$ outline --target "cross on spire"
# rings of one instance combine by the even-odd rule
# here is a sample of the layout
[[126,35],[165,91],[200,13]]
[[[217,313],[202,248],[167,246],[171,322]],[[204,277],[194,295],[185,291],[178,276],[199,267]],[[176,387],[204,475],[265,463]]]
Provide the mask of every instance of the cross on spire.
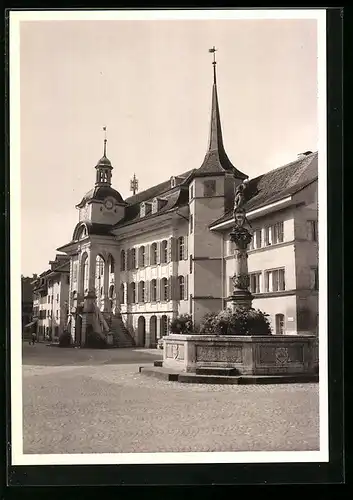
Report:
[[216,58],[216,51],[218,50],[214,45],[213,47],[209,49],[209,53],[212,53],[213,55],[213,63],[212,61],[213,66],[214,82],[215,85],[216,83],[216,63],[217,65]]

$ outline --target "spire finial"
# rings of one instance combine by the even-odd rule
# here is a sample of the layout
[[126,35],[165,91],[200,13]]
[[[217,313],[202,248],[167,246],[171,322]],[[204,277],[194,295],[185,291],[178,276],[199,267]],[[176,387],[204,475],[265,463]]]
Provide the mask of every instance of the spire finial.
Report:
[[105,126],[103,126],[104,136],[104,157],[106,157],[106,152],[107,136],[107,127]]
[[130,182],[130,191],[134,192],[133,193],[134,196],[138,190],[138,179],[136,177],[135,172],[133,176],[133,177]]
[[214,45],[213,47],[209,49],[209,53],[213,53],[213,60],[212,65],[213,63],[213,68],[214,84],[216,84],[216,63],[217,65],[216,58],[216,51],[218,50]]

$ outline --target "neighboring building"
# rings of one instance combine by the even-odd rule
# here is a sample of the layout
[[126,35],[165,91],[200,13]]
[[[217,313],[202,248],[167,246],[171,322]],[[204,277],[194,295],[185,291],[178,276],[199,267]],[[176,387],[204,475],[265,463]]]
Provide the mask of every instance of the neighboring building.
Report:
[[33,293],[33,319],[37,325],[37,336],[38,340],[50,339],[54,341],[57,340],[67,326],[68,320],[69,277],[70,262],[67,256],[57,254],[55,260],[49,262],[50,269],[42,273],[34,280],[33,284],[34,288]]
[[[79,210],[79,221],[74,230],[72,240],[58,249],[70,256],[70,285],[69,304],[72,337],[83,345],[88,325],[102,333],[113,329],[114,319],[122,318],[124,323],[115,322],[115,334],[119,336],[119,329],[126,327],[138,346],[154,346],[159,338],[167,333],[170,320],[178,314],[190,313],[195,323],[199,323],[206,312],[219,310],[227,305],[226,299],[231,294],[230,279],[233,274],[233,256],[228,237],[231,227],[235,188],[248,177],[232,165],[224,149],[218,102],[216,79],[214,72],[209,146],[202,164],[199,168],[185,172],[124,200],[111,185],[112,166],[106,155],[106,139],[103,156],[96,166],[96,186],[85,195],[77,206]],[[269,312],[275,333],[290,333],[316,330],[317,301],[317,154],[308,152],[294,162],[249,181],[246,191],[248,217],[255,231],[253,246],[249,253],[249,267],[251,274],[251,288],[255,295],[254,306]],[[311,229],[310,240],[306,231]]]
[[27,277],[21,276],[21,289],[22,311],[22,332],[28,330],[32,327],[33,299],[33,287],[32,282],[38,276],[34,275],[31,277]]

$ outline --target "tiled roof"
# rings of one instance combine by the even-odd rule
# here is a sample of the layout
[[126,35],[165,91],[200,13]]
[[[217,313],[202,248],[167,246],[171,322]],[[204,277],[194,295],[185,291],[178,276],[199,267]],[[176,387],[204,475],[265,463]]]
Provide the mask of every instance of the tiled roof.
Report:
[[[178,207],[183,206],[188,204],[188,190],[184,188],[180,185],[179,185],[174,188],[169,190],[169,192],[164,191],[163,198],[168,202],[160,208],[156,214],[151,212],[143,217],[140,217],[140,203],[135,203],[129,206],[125,210],[125,218],[113,227],[118,228],[126,226],[139,221],[143,221],[148,220],[168,212]],[[143,199],[141,201],[153,201],[151,200],[158,195],[154,195],[153,198]]]
[[[245,194],[247,200],[245,206],[246,211],[253,210],[274,202],[293,194],[301,189],[316,179],[318,175],[318,152],[309,154],[305,157],[273,170],[267,173],[250,180],[247,186]],[[210,227],[228,220],[233,216],[232,211],[229,211],[223,216],[212,223]]]
[[[170,185],[170,178],[168,180],[158,184],[136,194],[125,199],[125,202],[130,205],[138,204],[144,201],[152,201],[156,197],[161,196],[165,197],[165,193],[171,190]],[[194,170],[190,170],[174,177],[178,178],[183,178],[185,181]]]

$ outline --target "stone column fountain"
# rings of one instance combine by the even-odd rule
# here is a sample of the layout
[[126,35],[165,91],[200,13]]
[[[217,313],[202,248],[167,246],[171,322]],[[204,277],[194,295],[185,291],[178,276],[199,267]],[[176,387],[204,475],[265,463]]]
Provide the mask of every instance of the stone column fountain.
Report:
[[239,307],[249,309],[251,308],[253,297],[249,290],[250,280],[248,272],[248,257],[247,250],[252,238],[250,231],[243,225],[247,222],[245,209],[243,208],[244,202],[244,195],[245,185],[241,184],[237,189],[235,196],[234,211],[234,226],[230,235],[230,239],[235,245],[235,273],[232,279],[233,283],[233,293],[228,299],[232,306],[233,312]]

